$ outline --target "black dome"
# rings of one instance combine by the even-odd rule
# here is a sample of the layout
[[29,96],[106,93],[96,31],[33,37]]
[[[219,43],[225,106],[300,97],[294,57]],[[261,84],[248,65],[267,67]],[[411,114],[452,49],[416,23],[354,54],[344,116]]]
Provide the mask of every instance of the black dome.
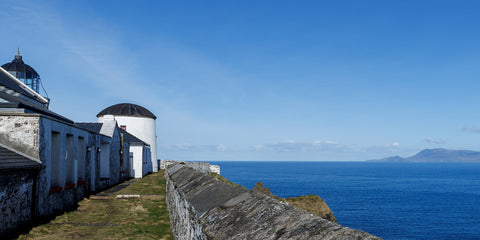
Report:
[[30,66],[24,63],[22,59],[22,56],[18,55],[16,55],[13,61],[9,63],[3,64],[1,67],[10,72],[21,72],[25,73],[27,78],[31,78],[34,76],[39,77],[39,74]]
[[97,117],[98,117],[106,115],[127,116],[135,116],[146,117],[156,119],[156,116],[151,112],[145,108],[141,106],[135,104],[125,103],[120,103],[122,104],[117,104],[109,107],[103,110],[99,113],[98,112]]

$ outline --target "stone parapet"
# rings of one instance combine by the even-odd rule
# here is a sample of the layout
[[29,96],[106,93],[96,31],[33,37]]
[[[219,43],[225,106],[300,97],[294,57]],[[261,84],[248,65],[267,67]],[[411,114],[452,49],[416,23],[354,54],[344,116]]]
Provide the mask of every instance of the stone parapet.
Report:
[[296,208],[284,202],[275,199],[261,193],[230,185],[222,182],[201,172],[187,166],[179,164],[169,165],[165,173],[167,182],[167,202],[174,239],[285,239],[381,239],[362,231],[353,229],[342,226]]
[[208,173],[212,172],[215,173],[220,174],[220,166],[216,165],[212,165],[207,162],[200,162],[186,161],[166,160],[160,160],[160,169],[165,170],[163,169],[167,169],[168,166],[176,164],[180,164],[185,165],[199,171],[203,173]]

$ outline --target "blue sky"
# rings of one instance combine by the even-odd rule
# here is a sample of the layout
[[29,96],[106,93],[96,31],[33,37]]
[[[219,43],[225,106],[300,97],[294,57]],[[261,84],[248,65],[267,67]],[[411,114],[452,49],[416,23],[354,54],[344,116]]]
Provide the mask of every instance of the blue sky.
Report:
[[0,2],[1,43],[0,62],[10,62],[19,47],[26,63],[38,70],[51,101],[51,109],[77,122],[95,122],[97,113],[106,107],[120,102],[130,102],[144,106],[157,115],[158,154],[160,158],[183,160],[280,160],[303,161],[355,161],[386,157],[392,155],[409,156],[425,148],[438,148],[480,150],[480,80],[480,18],[478,1],[136,1],[19,1],[8,0]]

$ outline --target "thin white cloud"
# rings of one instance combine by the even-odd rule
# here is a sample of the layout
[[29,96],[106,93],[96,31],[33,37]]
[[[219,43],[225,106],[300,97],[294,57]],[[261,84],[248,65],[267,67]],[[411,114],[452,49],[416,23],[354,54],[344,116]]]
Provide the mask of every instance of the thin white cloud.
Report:
[[227,147],[223,144],[218,144],[217,147],[217,151],[219,152],[223,152],[227,150]]
[[[100,89],[110,89],[103,94],[115,96],[130,96],[134,99],[146,90],[145,84],[141,84],[142,78],[139,78],[136,71],[132,68],[136,65],[133,58],[117,39],[117,37],[108,27],[103,25],[98,19],[91,19],[87,18],[82,20],[83,24],[80,26],[75,23],[65,21],[59,10],[34,2],[26,2],[23,5],[19,4],[12,6],[16,13],[22,25],[27,26],[34,31],[42,34],[32,34],[35,36],[55,47],[55,52],[51,52],[51,56],[59,57],[62,62],[62,69],[68,68],[69,73],[66,80],[80,79],[89,81]],[[56,58],[50,58],[50,62]]]
[[371,146],[366,148],[366,152],[373,153],[377,153],[381,155],[390,154],[397,154],[406,149],[401,148],[400,143],[398,142],[394,142],[392,143],[383,145]]
[[350,149],[346,146],[333,141],[324,141],[304,142],[288,141],[283,142],[269,143],[260,145],[256,145],[253,149],[256,151],[264,151],[287,152],[311,152],[332,151],[345,151]]
[[162,145],[159,146],[159,150],[173,152],[226,152],[228,149],[226,145],[224,144],[211,144],[201,145],[185,143],[181,143],[183,144]]
[[446,142],[445,140],[441,139],[435,139],[428,137],[426,139],[425,137],[425,142],[429,143],[438,144],[445,144]]
[[252,148],[256,151],[263,151],[265,149],[264,145],[256,145]]
[[462,131],[471,133],[480,134],[480,127],[472,126],[464,126],[462,129]]
[[[87,18],[78,19],[74,16],[67,16],[58,5],[29,1],[12,1],[5,13],[0,13],[0,20],[5,19],[11,15],[15,16],[15,26],[23,26],[21,31],[11,26],[9,30],[18,31],[19,38],[37,37],[32,47],[39,48],[38,53],[46,59],[48,55],[49,66],[56,66],[59,71],[55,70],[55,76],[40,73],[45,83],[46,89],[52,97],[51,109],[78,121],[91,121],[102,108],[121,102],[132,102],[146,107],[159,117],[156,122],[176,123],[171,128],[179,131],[190,128],[203,134],[220,131],[217,123],[206,115],[199,115],[189,109],[200,102],[193,100],[203,96],[209,96],[220,101],[233,96],[242,97],[244,93],[239,76],[232,73],[223,63],[211,59],[185,46],[180,45],[175,39],[160,39],[160,34],[135,46],[125,40],[130,32],[116,30],[101,18],[90,12]],[[79,85],[81,89],[72,89],[70,82]],[[77,107],[72,111],[71,103],[76,100]],[[49,46],[42,50],[43,45]],[[230,131],[231,126],[225,126]],[[169,143],[176,143],[174,139]],[[219,150],[224,149],[220,145]]]
[[[13,6],[9,7],[14,10],[21,25],[34,29],[44,41],[55,47],[55,56],[62,58],[62,69],[68,68],[68,79],[76,78],[82,81],[87,81],[108,96],[134,101],[144,100],[150,96],[150,100],[155,101],[157,105],[162,104],[164,108],[176,109],[168,105],[176,98],[188,98],[208,89],[219,88],[230,91],[211,91],[220,97],[224,94],[231,94],[235,92],[239,97],[243,95],[243,87],[239,85],[238,76],[232,73],[222,65],[195,52],[184,46],[179,46],[177,42],[164,39],[151,40],[137,47],[137,51],[146,51],[153,52],[157,54],[141,54],[132,51],[128,42],[122,41],[128,33],[113,30],[101,18],[91,14],[85,19],[74,19],[64,16],[62,11],[58,8],[32,1],[23,3],[12,2]],[[158,68],[145,70],[145,62],[157,61],[160,57],[166,66],[159,64]],[[194,76],[198,84],[191,85],[190,79]],[[176,83],[188,80],[188,87]],[[172,76],[171,68],[182,69],[182,71],[174,71]],[[168,86],[163,85],[161,81],[168,82]],[[167,94],[171,97],[161,98]]]

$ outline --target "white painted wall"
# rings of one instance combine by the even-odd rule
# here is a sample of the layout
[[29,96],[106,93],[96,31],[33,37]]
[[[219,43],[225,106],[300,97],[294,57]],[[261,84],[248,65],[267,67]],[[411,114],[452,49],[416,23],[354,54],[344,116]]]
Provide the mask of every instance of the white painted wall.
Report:
[[143,168],[143,157],[144,159],[143,152],[143,146],[139,146],[131,145],[130,147],[130,151],[133,155],[133,164],[134,178],[141,178],[147,173],[144,173]]
[[[155,120],[151,118],[134,116],[115,116],[115,120],[118,122],[118,126],[125,125],[126,127],[126,131],[132,134],[143,141],[150,145],[151,159],[151,166],[154,172],[158,171],[157,155],[156,148],[157,150],[156,143],[156,127]],[[110,119],[110,115],[107,115],[98,117],[98,122],[102,123],[106,120]]]

